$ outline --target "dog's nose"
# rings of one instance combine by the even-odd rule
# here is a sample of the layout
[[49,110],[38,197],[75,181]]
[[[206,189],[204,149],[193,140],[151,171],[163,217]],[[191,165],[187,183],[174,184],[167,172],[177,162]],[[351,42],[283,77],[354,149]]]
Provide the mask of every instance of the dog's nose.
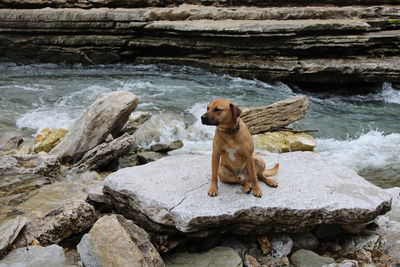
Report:
[[208,121],[208,119],[207,114],[203,114],[201,117],[202,124],[206,124]]

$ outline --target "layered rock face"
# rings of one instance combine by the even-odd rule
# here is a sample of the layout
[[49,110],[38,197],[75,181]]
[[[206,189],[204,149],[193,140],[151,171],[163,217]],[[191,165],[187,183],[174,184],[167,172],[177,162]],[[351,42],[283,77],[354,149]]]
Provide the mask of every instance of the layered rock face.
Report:
[[242,193],[242,186],[219,183],[219,196],[211,198],[207,194],[211,170],[209,155],[180,155],[167,157],[142,166],[122,169],[108,176],[105,181],[103,191],[106,199],[117,212],[134,221],[146,230],[167,233],[177,231],[192,235],[207,235],[214,232],[231,232],[241,234],[261,234],[273,232],[301,232],[312,229],[321,224],[333,224],[348,225],[365,223],[390,209],[391,197],[381,189],[371,184],[359,176],[353,171],[334,162],[330,162],[318,154],[310,152],[294,152],[283,154],[271,154],[263,157],[269,166],[279,162],[281,166],[276,178],[279,183],[278,188],[269,188],[264,184],[260,185],[264,193],[261,199]]
[[[224,73],[247,78],[255,78],[266,81],[277,80],[301,85],[313,85],[320,89],[326,89],[326,84],[337,83],[346,83],[352,85],[359,83],[400,82],[400,19],[400,6],[347,6],[343,7],[327,6],[257,8],[253,7],[222,7],[183,5],[178,7],[152,8],[124,8],[110,9],[106,8],[82,9],[67,8],[23,9],[0,9],[0,56],[12,58],[22,58],[50,62],[84,63],[88,64],[125,62],[137,64],[144,63],[159,63],[182,64],[203,67],[219,73]],[[13,3],[29,3],[40,2],[45,6],[53,6],[58,1],[22,1]],[[117,1],[122,6],[129,2],[141,7],[142,1]],[[155,4],[151,1],[146,2],[146,6],[163,6],[167,4]],[[263,2],[266,6],[268,1],[250,1],[254,4]],[[114,1],[102,1],[104,7]],[[362,1],[356,4],[370,4],[374,2]],[[204,5],[210,2],[198,0]],[[321,5],[331,3],[325,0]],[[395,1],[384,3],[399,4]],[[217,1],[223,5],[227,1]],[[67,7],[70,2],[63,2]],[[86,1],[78,1],[74,4],[81,3]],[[244,2],[231,1],[237,4]]]

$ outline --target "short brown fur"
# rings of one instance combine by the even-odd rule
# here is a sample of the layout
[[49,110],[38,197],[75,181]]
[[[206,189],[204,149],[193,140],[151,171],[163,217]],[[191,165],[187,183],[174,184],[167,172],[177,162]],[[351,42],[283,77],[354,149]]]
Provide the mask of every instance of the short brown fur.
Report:
[[253,195],[257,197],[262,197],[262,192],[258,183],[258,179],[264,182],[271,187],[277,187],[278,183],[273,179],[268,177],[277,174],[279,167],[278,163],[271,169],[265,171],[265,162],[259,157],[254,154],[254,143],[251,135],[247,127],[239,117],[241,112],[237,105],[226,99],[217,99],[210,103],[205,114],[201,118],[203,124],[217,126],[213,142],[211,183],[208,193],[209,196],[217,196],[218,192],[218,177],[223,182],[241,184],[246,193],[253,191]]

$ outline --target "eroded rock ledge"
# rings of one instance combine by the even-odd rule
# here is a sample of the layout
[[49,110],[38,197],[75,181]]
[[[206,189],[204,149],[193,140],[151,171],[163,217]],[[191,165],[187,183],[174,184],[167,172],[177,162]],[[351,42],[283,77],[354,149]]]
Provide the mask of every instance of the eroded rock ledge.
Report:
[[264,195],[261,199],[242,193],[240,186],[219,183],[219,196],[211,198],[207,194],[210,175],[210,155],[180,155],[167,157],[142,166],[122,169],[107,177],[103,190],[106,198],[118,213],[134,221],[148,231],[170,233],[176,231],[192,235],[206,235],[215,230],[219,232],[231,232],[241,234],[263,234],[273,232],[300,232],[312,229],[319,224],[337,224],[344,225],[365,223],[390,210],[391,198],[381,189],[371,184],[349,169],[334,162],[330,162],[317,153],[309,152],[295,152],[283,154],[271,154],[263,156],[270,166],[279,161],[281,168],[276,178],[279,182],[279,188],[268,188],[261,184]]
[[246,78],[255,78],[266,81],[277,80],[296,84],[361,83],[400,82],[400,22],[400,7],[395,5],[388,6],[304,7],[277,7],[271,8],[237,7],[233,8],[206,6],[183,5],[175,8],[123,8],[111,9],[107,8],[83,9],[66,8],[22,9],[0,9],[0,56],[17,59],[30,59],[48,62],[58,62],[96,64],[119,63],[123,62],[136,64],[153,63],[183,64],[206,68],[219,73],[225,73]]

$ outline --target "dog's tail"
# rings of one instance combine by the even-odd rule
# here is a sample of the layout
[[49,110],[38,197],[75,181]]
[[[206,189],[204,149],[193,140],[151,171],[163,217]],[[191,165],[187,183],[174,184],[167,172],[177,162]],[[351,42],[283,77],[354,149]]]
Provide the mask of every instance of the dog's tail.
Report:
[[263,172],[264,176],[270,177],[268,176],[273,176],[278,172],[279,168],[279,163],[277,164],[272,168],[271,169],[267,169]]

